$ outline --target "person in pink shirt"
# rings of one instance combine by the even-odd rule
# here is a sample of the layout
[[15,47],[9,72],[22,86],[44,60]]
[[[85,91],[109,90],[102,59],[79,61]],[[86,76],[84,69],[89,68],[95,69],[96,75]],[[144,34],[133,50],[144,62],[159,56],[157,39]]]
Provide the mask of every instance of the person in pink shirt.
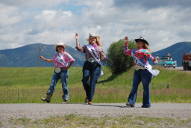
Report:
[[59,44],[57,45],[56,46],[56,52],[57,52],[52,59],[48,59],[42,56],[40,56],[40,59],[47,62],[54,63],[54,74],[53,74],[50,86],[47,92],[47,96],[45,98],[41,98],[41,100],[46,102],[49,103],[53,94],[54,91],[57,83],[59,79],[61,80],[63,92],[63,96],[62,96],[64,103],[68,102],[69,98],[69,92],[67,84],[68,76],[68,70],[72,64],[73,64],[75,60],[70,54],[65,51],[65,47],[64,44]]
[[142,108],[149,108],[151,107],[150,96],[150,85],[152,78],[153,77],[158,75],[160,71],[155,69],[152,69],[152,67],[149,62],[149,60],[151,60],[155,63],[157,63],[157,62],[156,58],[152,56],[151,52],[149,49],[149,44],[145,39],[141,37],[142,38],[135,39],[136,45],[137,48],[133,49],[129,49],[128,46],[128,37],[125,37],[124,52],[125,55],[130,56],[133,58],[135,66],[134,65],[135,69],[134,75],[132,88],[128,98],[127,107],[135,107],[136,100],[137,96],[138,87],[141,82],[142,82],[143,88],[143,103]]

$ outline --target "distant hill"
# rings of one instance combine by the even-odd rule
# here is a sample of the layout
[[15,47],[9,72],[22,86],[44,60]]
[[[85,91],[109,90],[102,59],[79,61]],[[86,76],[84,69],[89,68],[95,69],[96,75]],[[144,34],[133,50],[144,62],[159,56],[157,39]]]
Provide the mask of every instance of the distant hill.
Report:
[[[52,57],[55,53],[55,46],[53,45],[49,45],[38,43],[36,44],[28,45],[21,47],[13,49],[1,50],[0,51],[0,66],[3,67],[26,67],[43,66],[50,66],[53,65],[42,61],[39,59],[39,55],[42,55],[48,58],[52,58]],[[84,59],[84,55],[73,48],[69,46],[67,46],[66,49],[76,60],[75,64],[73,65],[77,66],[81,66],[83,63]]]
[[169,52],[175,60],[177,60],[178,67],[179,66],[183,65],[182,64],[182,56],[186,53],[187,53],[191,52],[191,42],[179,42],[181,43],[177,43],[171,46],[166,48],[153,53],[153,55],[163,56],[168,54]]
[[[40,43],[36,43],[38,44],[33,44],[13,49],[0,50],[0,67],[26,67],[45,66],[49,66],[53,65],[42,61],[39,59],[39,55],[42,55],[48,58],[52,58],[52,57],[55,53],[55,46],[53,45],[48,45]],[[177,59],[178,65],[179,66],[183,65],[182,64],[182,55],[183,57],[184,53],[188,53],[191,52],[191,42],[179,42],[181,43],[177,43],[171,46],[153,53],[154,56],[163,56],[168,54],[169,52],[176,61]],[[66,49],[76,60],[74,66],[82,66],[84,61],[84,55],[73,48],[69,46],[67,46]]]

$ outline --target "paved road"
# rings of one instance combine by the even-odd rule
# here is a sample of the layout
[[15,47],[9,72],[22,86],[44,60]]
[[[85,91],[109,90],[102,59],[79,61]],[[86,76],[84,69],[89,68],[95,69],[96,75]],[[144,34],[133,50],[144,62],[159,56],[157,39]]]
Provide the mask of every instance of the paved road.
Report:
[[124,104],[106,104],[102,103],[104,104],[97,104],[90,106],[91,105],[77,104],[0,104],[0,120],[6,120],[12,118],[19,118],[24,117],[34,119],[45,118],[51,116],[61,116],[71,114],[75,114],[89,116],[97,117],[106,116],[118,116],[131,115],[140,116],[159,117],[167,117],[174,118],[178,117],[188,119],[186,118],[191,118],[191,104],[187,104],[187,103],[183,104],[161,103],[157,104],[153,104],[152,108],[148,109],[144,109],[140,107],[139,103],[136,108],[124,108]]
[[177,70],[179,70],[183,71],[183,67],[176,67]]
[[187,71],[183,70],[183,67],[177,67],[175,68],[165,68],[168,70],[174,70],[178,71],[191,73],[191,70],[185,70]]

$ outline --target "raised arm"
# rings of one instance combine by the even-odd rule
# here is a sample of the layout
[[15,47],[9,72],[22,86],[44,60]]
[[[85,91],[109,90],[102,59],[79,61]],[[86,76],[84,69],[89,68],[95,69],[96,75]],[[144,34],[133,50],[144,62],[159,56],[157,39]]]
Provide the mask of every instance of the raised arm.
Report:
[[79,40],[79,36],[77,32],[75,36],[76,42],[76,49],[81,52],[84,52],[84,48],[80,46]]
[[150,53],[149,57],[154,63],[156,60],[156,58],[151,54]]
[[124,42],[124,51],[123,51],[125,55],[131,56],[131,52],[132,50],[128,48],[128,37],[125,37]]
[[52,59],[48,59],[43,56],[40,56],[40,59],[47,62],[52,63],[54,61]]
[[151,53],[148,55],[149,60],[150,58],[156,65],[158,63],[158,59],[157,61],[156,57],[153,56],[151,52],[152,51],[148,51]]

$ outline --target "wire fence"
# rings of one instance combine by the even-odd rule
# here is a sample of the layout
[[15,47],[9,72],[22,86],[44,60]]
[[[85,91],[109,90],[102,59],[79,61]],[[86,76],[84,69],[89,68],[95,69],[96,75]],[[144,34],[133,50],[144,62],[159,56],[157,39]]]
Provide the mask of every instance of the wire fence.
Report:
[[[29,88],[5,87],[0,87],[0,103],[42,103],[41,98],[42,97],[46,96],[47,89],[46,87],[40,88],[42,87],[36,88],[37,87]],[[186,102],[191,103],[191,96],[190,89],[180,89],[167,88],[163,89],[157,89],[151,90],[151,100],[155,102]],[[116,103],[114,102],[126,102],[127,98],[128,95],[130,90],[121,88],[106,88],[108,89],[102,88],[97,88],[96,91],[94,99],[95,102]],[[81,103],[85,100],[85,95],[84,91],[82,87],[73,87],[71,88],[70,89],[70,98],[72,103]],[[60,103],[62,102],[62,98],[63,92],[62,90],[59,86],[55,91],[52,98],[52,103]],[[139,89],[137,97],[138,97],[137,101],[140,102],[142,101],[143,90]]]
[[[10,87],[12,88],[5,87],[1,87],[0,90],[0,103],[42,103],[41,98],[41,97],[46,96],[47,88],[16,88]],[[109,89],[97,89],[95,97],[95,101],[98,102],[121,102],[126,100],[127,95],[127,91],[122,89],[119,89],[111,88]],[[71,102],[76,103],[81,103],[84,101],[85,97],[85,93],[82,87],[73,87],[75,88],[70,88],[70,94]],[[53,103],[58,103],[62,102],[62,98],[63,92],[61,88],[56,88],[56,89],[53,95],[52,100]],[[117,92],[117,96],[116,94]]]

